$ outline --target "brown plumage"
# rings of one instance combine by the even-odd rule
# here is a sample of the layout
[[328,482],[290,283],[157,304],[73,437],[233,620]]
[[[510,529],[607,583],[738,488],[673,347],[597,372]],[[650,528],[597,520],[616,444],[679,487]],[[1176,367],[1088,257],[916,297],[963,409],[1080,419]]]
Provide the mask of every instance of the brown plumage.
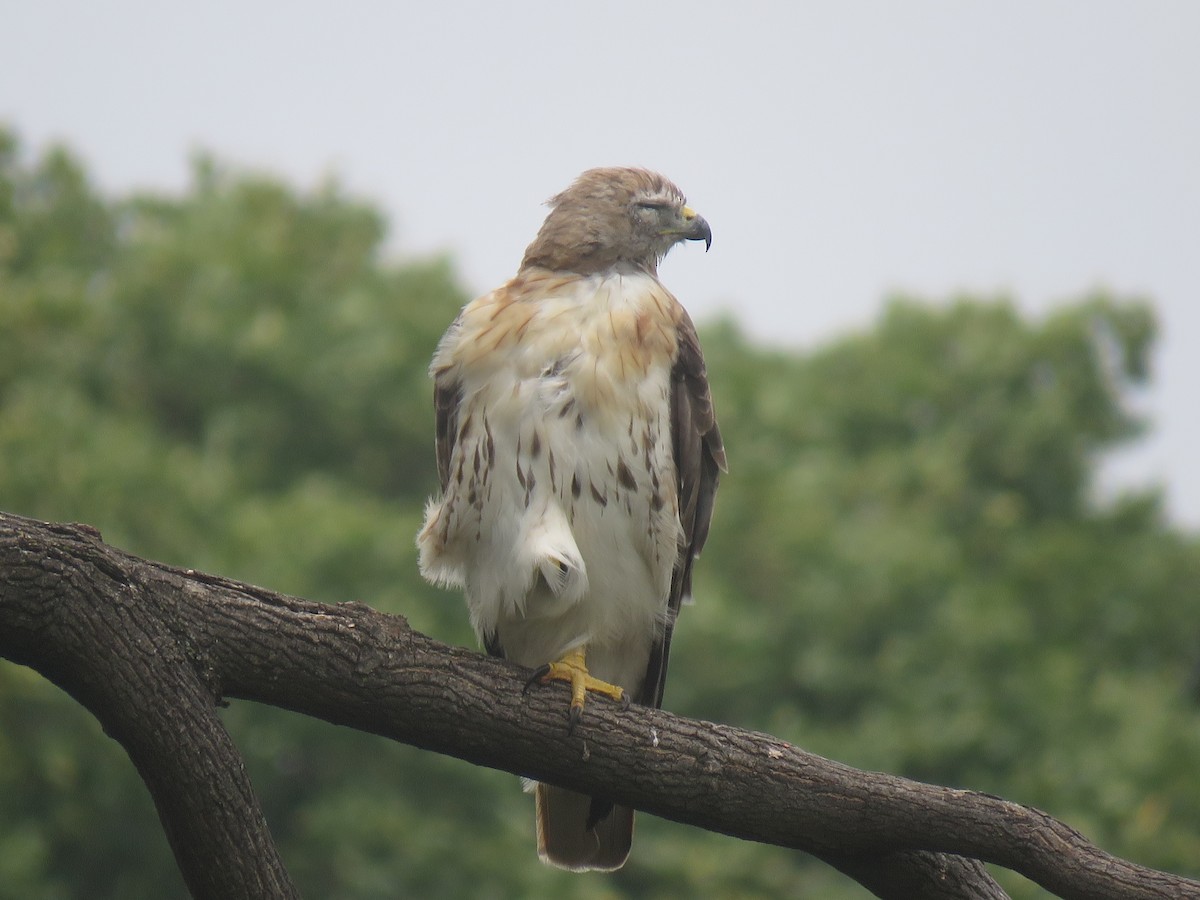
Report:
[[[697,334],[685,310],[657,279],[657,265],[669,249],[682,240],[712,240],[707,223],[686,206],[680,190],[660,175],[641,169],[591,169],[550,201],[551,210],[512,281],[467,305],[443,338],[433,361],[438,461],[442,496],[430,503],[419,541],[422,573],[435,582],[465,587],[473,626],[489,652],[532,667],[553,664],[546,678],[569,680],[587,690],[660,706],[674,621],[691,587],[692,564],[706,540],[719,473],[726,465]],[[536,785],[538,850],[544,861],[570,869],[615,869],[624,863],[632,839],[633,810],[552,786]],[[582,713],[582,701],[572,701],[571,728]]]

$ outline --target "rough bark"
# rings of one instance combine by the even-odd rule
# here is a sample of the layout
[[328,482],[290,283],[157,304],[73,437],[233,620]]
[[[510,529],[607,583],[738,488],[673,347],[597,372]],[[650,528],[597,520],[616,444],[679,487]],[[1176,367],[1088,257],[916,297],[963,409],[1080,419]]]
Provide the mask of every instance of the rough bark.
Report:
[[296,897],[237,753],[214,710],[223,697],[243,698],[271,704],[483,765],[609,797],[653,814],[733,836],[807,851],[850,875],[880,897],[1004,897],[981,863],[1005,865],[1064,898],[1200,897],[1200,883],[1145,868],[1106,854],[1069,827],[1040,811],[980,793],[940,787],[854,769],[801,750],[768,735],[684,718],[663,711],[594,701],[573,734],[565,726],[565,688],[553,684],[524,692],[527,670],[413,632],[402,617],[384,615],[360,604],[322,605],[213,576],[142,560],[108,546],[87,526],[46,524],[0,513],[0,655],[36,669],[84,704],[129,754],[152,794],[189,889],[197,898]]

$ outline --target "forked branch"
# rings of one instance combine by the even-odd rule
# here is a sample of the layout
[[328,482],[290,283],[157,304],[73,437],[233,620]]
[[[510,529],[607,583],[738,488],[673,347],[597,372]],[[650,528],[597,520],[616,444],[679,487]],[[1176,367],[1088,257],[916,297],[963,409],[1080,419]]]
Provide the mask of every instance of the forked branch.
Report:
[[438,642],[410,629],[405,621],[358,604],[325,605],[137,558],[107,545],[87,526],[46,524],[0,513],[0,655],[38,670],[84,704],[126,749],[153,796],[186,881],[196,898],[295,897],[233,743],[213,710],[224,696],[268,703],[483,765],[598,794],[663,817],[741,838],[803,850],[837,867],[882,897],[1004,897],[982,866],[983,860],[1013,869],[1064,898],[1200,898],[1200,883],[1135,865],[1103,852],[1067,826],[1040,811],[984,794],[945,788],[859,770],[816,756],[768,735],[680,717],[660,710],[593,702],[581,726],[568,734],[560,686],[521,691],[529,673],[514,665]]

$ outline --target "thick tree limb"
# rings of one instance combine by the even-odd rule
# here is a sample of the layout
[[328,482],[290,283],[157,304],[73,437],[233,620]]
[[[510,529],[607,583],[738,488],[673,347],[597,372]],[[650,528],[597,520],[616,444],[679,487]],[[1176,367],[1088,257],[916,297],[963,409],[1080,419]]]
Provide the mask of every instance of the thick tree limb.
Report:
[[1200,897],[1200,883],[1117,860],[1045,813],[988,795],[933,786],[855,769],[815,756],[764,734],[683,718],[658,710],[593,702],[582,725],[568,735],[560,686],[539,687],[523,694],[526,670],[464,649],[446,646],[409,629],[405,621],[358,604],[324,605],[136,558],[106,545],[86,526],[52,525],[0,514],[0,655],[34,668],[79,699],[127,751],[150,789],[188,886],[197,898],[295,897],[236,750],[213,709],[220,697],[238,697],[272,704],[484,765],[590,792],[669,818],[738,837],[800,849],[822,858],[884,897],[1003,897],[979,861],[1007,866],[1066,898]]

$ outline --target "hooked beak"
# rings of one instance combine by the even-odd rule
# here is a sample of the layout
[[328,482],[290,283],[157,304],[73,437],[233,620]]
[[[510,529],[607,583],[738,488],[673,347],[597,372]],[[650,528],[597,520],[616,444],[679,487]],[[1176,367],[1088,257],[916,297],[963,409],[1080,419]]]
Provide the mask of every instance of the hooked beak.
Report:
[[703,240],[707,251],[711,247],[712,239],[711,229],[705,219],[689,206],[685,206],[682,211],[685,227],[681,234],[684,239],[697,241]]

